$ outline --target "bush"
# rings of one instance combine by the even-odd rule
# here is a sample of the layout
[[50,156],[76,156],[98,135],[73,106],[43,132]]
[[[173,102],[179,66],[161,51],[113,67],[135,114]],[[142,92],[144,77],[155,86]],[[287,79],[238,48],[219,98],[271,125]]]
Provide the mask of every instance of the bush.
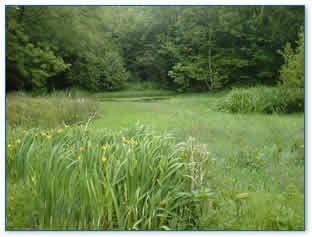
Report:
[[304,67],[305,63],[304,58],[304,31],[302,28],[299,33],[299,40],[295,43],[297,43],[297,47],[294,51],[291,47],[290,43],[287,44],[284,50],[284,52],[279,52],[284,58],[285,63],[282,65],[280,73],[280,78],[282,82],[282,86],[288,88],[304,88]]
[[281,87],[287,90],[287,96],[288,100],[287,109],[288,112],[304,112],[304,67],[305,63],[304,56],[304,31],[302,28],[299,33],[299,39],[297,42],[297,47],[294,51],[291,47],[289,43],[285,46],[284,52],[280,52],[284,58],[285,63],[282,65],[280,73],[280,78],[282,82]]
[[236,113],[247,113],[251,112],[270,113],[278,113],[287,111],[287,107],[288,101],[286,91],[285,89],[274,87],[256,87],[247,89],[237,88],[232,90],[229,94],[217,107],[218,111],[222,111]]
[[293,112],[304,112],[304,103],[305,105],[304,96],[304,88],[285,88],[287,95],[287,104],[286,111],[290,113]]

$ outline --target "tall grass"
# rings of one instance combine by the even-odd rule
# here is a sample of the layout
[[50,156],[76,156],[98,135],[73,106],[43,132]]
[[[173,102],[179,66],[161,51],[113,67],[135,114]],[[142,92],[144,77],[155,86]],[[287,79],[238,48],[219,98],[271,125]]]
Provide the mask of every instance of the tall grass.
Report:
[[[276,176],[276,171],[285,170],[290,165],[295,169],[301,169],[303,164],[302,155],[298,151],[303,150],[301,141],[295,140],[292,146],[283,151],[276,146],[234,154],[233,158],[229,157],[216,157],[209,152],[206,144],[197,144],[193,138],[184,143],[176,143],[174,138],[167,134],[157,135],[139,124],[117,132],[106,130],[90,132],[80,128],[60,128],[56,130],[45,130],[33,129],[26,131],[12,130],[7,140],[7,229],[30,229],[79,230],[86,229],[159,230],[228,229],[252,229],[256,230],[271,229],[303,229],[304,198],[297,186],[292,180],[283,180],[285,186],[276,183],[273,192],[268,189],[282,173]],[[299,154],[297,160],[292,160],[293,154]]]
[[6,98],[6,122],[7,126],[28,128],[37,127],[46,127],[53,128],[63,124],[70,125],[78,123],[85,123],[91,115],[97,111],[99,103],[96,101],[86,97],[72,97],[65,94],[62,96],[54,96],[52,95],[43,97],[36,97],[34,98],[25,94],[18,93],[20,95],[12,94],[8,94]]
[[[205,160],[197,160],[195,153],[189,158],[186,144],[175,144],[174,139],[167,135],[157,137],[142,127],[138,126],[119,132],[102,131],[91,135],[78,128],[63,128],[56,131],[41,131],[37,129],[32,129],[23,134],[17,132],[15,137],[9,137],[8,145],[7,179],[9,183],[20,183],[25,192],[14,194],[14,191],[9,191],[8,199],[13,196],[17,203],[27,203],[27,208],[13,211],[17,207],[10,201],[8,207],[8,224],[9,228],[50,229],[185,229],[191,228],[196,224],[194,218],[193,207],[198,200],[195,196],[197,188],[204,189],[204,185],[199,188],[198,183],[201,178],[199,169],[193,167],[196,162],[198,167],[204,166]],[[15,214],[23,212],[24,219],[16,218]],[[10,185],[9,190],[15,190]]]
[[218,106],[218,111],[223,111],[235,113],[247,113],[252,112],[269,113],[275,113],[286,112],[287,108],[287,95],[285,90],[281,88],[263,87],[257,87],[253,88],[236,88],[232,90],[229,94]]

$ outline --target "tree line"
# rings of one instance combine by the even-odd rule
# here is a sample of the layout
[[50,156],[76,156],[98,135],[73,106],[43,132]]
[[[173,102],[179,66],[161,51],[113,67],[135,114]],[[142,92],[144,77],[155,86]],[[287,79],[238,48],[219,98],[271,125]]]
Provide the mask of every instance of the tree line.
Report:
[[[304,20],[304,6],[139,6],[133,7],[125,6],[6,6],[6,90],[29,90],[39,93],[70,87],[78,87],[93,91],[106,91],[119,90],[127,86],[127,81],[151,81],[163,87],[179,91],[224,89],[235,85],[244,86],[261,84],[276,85],[287,78],[295,79],[298,69],[302,75],[304,56],[304,45],[303,32]],[[284,76],[280,75],[283,70]]]

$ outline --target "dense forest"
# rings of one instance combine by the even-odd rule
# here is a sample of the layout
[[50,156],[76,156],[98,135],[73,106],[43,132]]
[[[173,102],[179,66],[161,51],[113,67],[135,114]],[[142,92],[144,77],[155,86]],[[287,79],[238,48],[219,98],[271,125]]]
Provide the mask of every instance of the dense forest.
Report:
[[[127,82],[151,81],[161,87],[181,91],[204,91],[221,89],[235,86],[275,85],[284,80],[280,74],[282,69],[289,79],[289,68],[300,68],[302,75],[304,64],[294,65],[292,59],[298,50],[299,38],[301,33],[302,43],[301,57],[304,61],[303,42],[304,6],[152,6],[141,6],[131,7],[125,6],[103,7],[87,6],[76,7],[72,6],[6,6],[6,90],[25,90],[40,94],[56,89],[62,89],[70,87],[77,87],[93,91],[108,91],[119,90],[127,86]],[[295,87],[303,87],[303,74],[301,84]],[[297,73],[295,69],[290,73]]]

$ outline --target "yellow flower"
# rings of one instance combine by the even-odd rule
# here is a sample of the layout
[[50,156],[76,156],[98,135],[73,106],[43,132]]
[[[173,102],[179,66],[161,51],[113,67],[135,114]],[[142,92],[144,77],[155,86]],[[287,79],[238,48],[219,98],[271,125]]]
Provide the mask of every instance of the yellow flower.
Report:
[[80,156],[78,156],[78,160],[81,160],[82,157]]
[[103,145],[102,147],[101,145],[101,150],[106,150],[107,148],[107,146]]
[[81,152],[84,151],[84,147],[80,147],[80,150]]
[[46,133],[42,133],[41,132],[42,136],[47,136],[47,134]]
[[125,144],[129,144],[129,141],[126,139],[124,138],[122,139]]
[[13,146],[10,144],[8,144],[8,148],[12,148]]
[[136,140],[135,143],[137,146],[139,144]]
[[106,157],[102,157],[102,159],[101,159],[103,163],[107,161],[107,158]]
[[63,129],[58,129],[57,132],[59,134],[63,133]]
[[53,137],[51,136],[47,136],[47,139],[51,139]]
[[22,142],[20,141],[22,140],[18,139],[16,141],[17,144],[20,144]]

